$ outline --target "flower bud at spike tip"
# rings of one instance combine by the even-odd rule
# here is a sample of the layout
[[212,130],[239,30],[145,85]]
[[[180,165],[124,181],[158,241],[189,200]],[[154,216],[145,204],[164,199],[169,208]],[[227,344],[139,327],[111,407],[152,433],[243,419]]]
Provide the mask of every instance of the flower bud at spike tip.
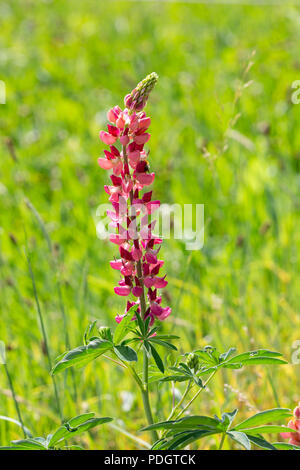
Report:
[[199,364],[199,358],[196,354],[192,353],[190,353],[187,358],[187,366],[191,369],[192,369],[196,372],[198,370]]
[[108,327],[103,327],[105,326],[101,327],[100,327],[98,331],[99,331],[99,336],[101,339],[111,341],[112,339],[111,329]]
[[158,75],[154,72],[145,77],[141,82],[139,82],[135,89],[131,93],[126,96],[124,100],[125,106],[129,109],[131,113],[135,111],[139,112],[143,110],[146,105],[148,98],[158,79]]

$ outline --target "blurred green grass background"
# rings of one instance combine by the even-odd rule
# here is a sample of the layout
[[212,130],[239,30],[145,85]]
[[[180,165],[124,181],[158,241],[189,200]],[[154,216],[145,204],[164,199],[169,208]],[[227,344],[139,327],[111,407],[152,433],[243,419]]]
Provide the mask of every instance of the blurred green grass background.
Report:
[[[162,328],[182,336],[178,346],[180,352],[211,344],[222,350],[234,345],[240,351],[264,347],[279,350],[290,361],[293,341],[300,339],[299,302],[300,298],[299,263],[300,108],[291,103],[291,84],[300,77],[299,44],[300,8],[286,4],[266,7],[118,1],[0,1],[0,79],[6,83],[7,103],[0,106],[1,139],[0,144],[0,339],[6,343],[8,364],[25,424],[39,436],[51,431],[59,423],[24,250],[26,236],[42,312],[45,320],[52,360],[65,350],[66,331],[72,348],[80,344],[84,329],[91,320],[97,319],[99,324],[114,325],[114,316],[124,311],[124,300],[112,294],[117,275],[108,267],[117,247],[96,238],[95,217],[97,206],[107,200],[103,187],[109,175],[98,167],[97,160],[103,149],[97,134],[105,126],[107,109],[116,104],[122,105],[122,97],[147,74],[155,70],[161,77],[146,109],[152,118],[151,165],[156,174],[154,195],[166,203],[203,203],[205,207],[205,245],[201,251],[187,252],[183,243],[175,240],[166,241],[161,252],[166,264],[169,282],[166,297],[173,309],[172,315]],[[116,423],[134,435],[148,440],[137,431],[145,424],[140,397],[131,379],[100,358],[85,369],[74,372],[77,400],[72,375],[58,376],[59,394],[65,418],[86,410],[117,418]],[[240,415],[278,405],[292,407],[299,398],[299,364],[276,368],[253,367],[243,371],[225,371],[192,407],[195,414],[215,413],[240,407]],[[135,440],[106,425],[80,440],[88,449],[140,448]],[[3,366],[0,370],[0,414],[17,418]],[[172,401],[170,386],[162,386],[153,405],[158,418],[167,417]],[[21,437],[20,428],[0,420],[0,444]],[[51,238],[52,253],[35,216],[25,203],[27,197],[40,215]],[[199,446],[213,448],[214,439]],[[129,412],[128,407],[127,391],[133,400]],[[63,295],[60,303],[58,285]]]

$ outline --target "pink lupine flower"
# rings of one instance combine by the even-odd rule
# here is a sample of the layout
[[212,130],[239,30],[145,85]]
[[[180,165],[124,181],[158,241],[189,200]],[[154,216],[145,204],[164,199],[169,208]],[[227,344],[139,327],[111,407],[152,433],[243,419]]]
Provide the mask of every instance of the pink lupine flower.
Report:
[[291,429],[298,432],[287,432],[281,433],[281,437],[289,439],[289,443],[300,447],[300,401],[298,405],[293,412],[294,418],[289,421],[287,426]]
[[111,221],[110,226],[116,228],[116,233],[110,234],[110,241],[119,246],[120,258],[110,261],[111,268],[120,272],[121,278],[114,290],[117,295],[126,297],[132,296],[133,301],[128,301],[124,314],[115,317],[117,323],[121,322],[125,314],[133,307],[145,319],[149,317],[151,326],[156,319],[161,321],[167,318],[171,312],[171,307],[161,307],[161,298],[157,293],[157,289],[163,289],[167,284],[166,275],[159,277],[159,272],[164,263],[158,256],[162,239],[153,236],[155,221],[149,222],[148,218],[160,205],[160,201],[152,199],[152,191],[148,191],[141,195],[143,188],[152,184],[156,174],[149,171],[148,155],[143,146],[150,140],[151,136],[148,129],[152,121],[143,110],[147,102],[150,93],[158,78],[156,74],[152,73],[139,83],[135,89],[124,98],[125,110],[117,106],[110,109],[107,114],[108,122],[107,131],[101,131],[99,135],[102,142],[109,146],[109,150],[104,150],[104,156],[98,159],[99,166],[106,170],[112,170],[111,179],[111,185],[105,185],[104,188],[114,209],[106,212]]

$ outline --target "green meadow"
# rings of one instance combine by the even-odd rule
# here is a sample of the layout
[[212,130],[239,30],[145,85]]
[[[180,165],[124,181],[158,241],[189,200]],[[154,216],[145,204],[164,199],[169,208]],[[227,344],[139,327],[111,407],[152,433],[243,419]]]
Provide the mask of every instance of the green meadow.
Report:
[[[96,208],[108,200],[102,186],[108,183],[108,173],[100,169],[96,161],[105,149],[97,134],[106,126],[106,110],[115,105],[123,106],[123,97],[148,73],[156,71],[160,78],[146,109],[152,119],[149,162],[156,176],[153,188],[155,198],[169,204],[205,204],[205,241],[202,250],[188,251],[183,240],[165,240],[161,251],[169,283],[164,292],[164,303],[172,306],[172,314],[161,326],[161,332],[179,335],[179,353],[210,345],[222,352],[233,346],[240,352],[264,348],[282,352],[289,364],[282,366],[253,366],[240,370],[223,370],[192,406],[193,414],[214,414],[239,408],[239,419],[254,412],[278,406],[293,408],[300,399],[300,377],[296,341],[300,339],[300,282],[299,277],[300,219],[299,208],[300,170],[300,105],[292,103],[293,83],[300,78],[299,40],[300,7],[288,2],[271,6],[130,1],[0,0],[0,78],[6,85],[6,104],[0,104],[0,340],[5,343],[7,367],[25,425],[36,435],[44,436],[60,424],[47,353],[48,345],[51,362],[67,349],[80,345],[85,328],[94,319],[101,325],[115,327],[115,315],[124,313],[125,300],[112,292],[119,276],[108,264],[117,254],[117,246],[96,237]],[[70,369],[55,379],[63,419],[88,411],[115,419],[74,441],[89,449],[143,449],[150,436],[138,431],[145,425],[141,397],[130,377],[101,357],[83,369]],[[11,388],[4,369],[0,364],[0,415],[18,419]],[[152,397],[152,406],[159,420],[166,419],[172,402],[171,384],[163,384]],[[21,428],[0,418],[0,445],[8,445],[11,440],[23,438]],[[215,448],[217,441],[213,438],[195,443],[195,448]],[[47,345],[42,334],[40,318],[44,321]],[[176,397],[185,386],[176,384]]]

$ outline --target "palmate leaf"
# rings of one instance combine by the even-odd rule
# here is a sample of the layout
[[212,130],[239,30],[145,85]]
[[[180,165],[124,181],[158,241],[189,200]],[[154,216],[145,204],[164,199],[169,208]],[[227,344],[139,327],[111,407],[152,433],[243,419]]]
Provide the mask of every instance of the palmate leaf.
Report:
[[205,376],[213,372],[222,368],[235,369],[239,369],[248,365],[283,365],[288,362],[281,358],[282,354],[278,352],[272,351],[265,349],[250,351],[230,357],[235,353],[235,348],[230,348],[226,353],[219,354],[215,348],[209,346],[201,350],[193,351],[199,357],[201,366],[199,371],[197,372],[197,376]]
[[60,427],[55,431],[53,435],[49,435],[47,438],[49,448],[50,447],[54,445],[59,441],[66,435],[67,435],[66,431],[71,428],[72,429],[76,428],[88,420],[93,418],[95,414],[96,413],[90,412],[92,413],[86,413],[78,416],[71,419],[64,425]]
[[[157,375],[150,378],[152,382],[156,381],[167,382],[171,381],[180,382],[194,380],[197,385],[202,386],[201,382],[198,383],[196,378],[204,377],[222,368],[239,369],[247,365],[252,365],[277,364],[275,365],[287,364],[287,361],[281,358],[282,354],[278,352],[272,351],[265,349],[256,350],[236,355],[231,357],[235,352],[235,348],[230,348],[227,352],[220,354],[215,348],[208,346],[203,349],[194,351],[193,354],[196,354],[200,360],[200,368],[195,375],[186,365],[187,364],[181,362],[178,367],[168,367],[173,373],[168,375],[162,376]],[[157,342],[158,336],[154,339],[150,338],[152,342]]]
[[112,349],[113,345],[110,341],[99,339],[101,338],[96,338],[87,345],[78,347],[66,353],[55,365],[52,370],[52,376],[70,367],[75,366],[79,368],[84,366],[104,353],[109,350]]
[[194,351],[194,353],[198,355],[200,359],[200,362],[205,364],[212,365],[218,365],[220,361],[219,360],[219,355],[216,351],[216,349],[209,346],[208,346],[203,349]]
[[91,418],[82,423],[75,428],[71,427],[69,422],[59,428],[53,435],[48,445],[49,448],[53,447],[61,442],[74,437],[99,425],[112,421],[112,418],[106,417],[101,418]]
[[274,408],[276,409],[267,410],[256,414],[248,418],[234,427],[235,431],[242,430],[252,428],[270,423],[272,421],[280,420],[280,421],[284,420],[292,415],[291,411],[289,409],[281,408]]
[[225,434],[231,439],[236,442],[247,450],[251,450],[251,443],[266,450],[276,450],[276,446],[270,443],[260,435],[264,433],[269,434],[273,433],[290,432],[290,428],[284,426],[264,424],[272,420],[285,419],[291,415],[290,410],[278,408],[258,413],[231,429],[232,423],[237,413],[237,409],[232,412],[223,413],[222,418],[205,416],[192,416],[170,421],[165,421],[153,424],[142,429],[142,431],[159,430],[161,429],[166,431],[165,437],[154,444],[153,449],[162,450],[180,449],[193,442],[204,437],[215,434]]
[[[14,441],[12,441],[11,446],[0,447],[0,450],[50,450],[61,446],[68,439],[74,437],[99,425],[112,421],[112,418],[107,417],[99,418],[94,418],[94,413],[85,413],[71,419],[63,425],[58,428],[53,434],[49,434],[46,439],[39,437]],[[80,446],[64,446],[64,448],[80,449]]]

